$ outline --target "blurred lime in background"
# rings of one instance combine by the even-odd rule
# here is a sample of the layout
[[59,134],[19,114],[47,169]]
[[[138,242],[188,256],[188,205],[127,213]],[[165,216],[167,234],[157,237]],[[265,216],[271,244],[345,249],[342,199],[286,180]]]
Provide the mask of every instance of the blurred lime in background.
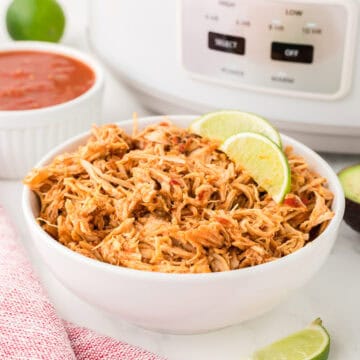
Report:
[[7,29],[13,40],[33,40],[54,42],[58,42],[61,38],[64,32],[65,26],[65,18],[63,10],[56,0],[13,0],[9,6],[6,15],[6,21]]

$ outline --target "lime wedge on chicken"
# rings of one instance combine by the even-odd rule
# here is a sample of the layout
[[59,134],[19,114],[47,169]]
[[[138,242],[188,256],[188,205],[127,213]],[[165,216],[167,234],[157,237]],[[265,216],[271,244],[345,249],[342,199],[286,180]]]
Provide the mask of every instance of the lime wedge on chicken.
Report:
[[269,193],[276,202],[280,203],[291,189],[291,171],[287,159],[285,155],[278,145],[268,138],[258,133],[246,132],[242,132],[228,138],[221,146],[220,149],[227,154],[230,159],[240,166],[254,179],[257,184]]
[[222,142],[231,136],[243,132],[254,132],[259,133],[267,137],[280,147],[281,147],[281,139],[278,131],[265,119],[254,114],[233,110],[225,110],[208,113],[196,119],[190,126],[190,131],[204,137],[218,140]]

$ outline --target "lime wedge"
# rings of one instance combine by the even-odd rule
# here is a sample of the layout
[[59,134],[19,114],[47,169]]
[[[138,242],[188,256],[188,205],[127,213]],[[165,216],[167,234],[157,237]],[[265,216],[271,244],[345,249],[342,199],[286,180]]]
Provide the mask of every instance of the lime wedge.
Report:
[[199,135],[217,140],[224,141],[231,136],[241,132],[257,132],[267,137],[281,147],[281,139],[277,130],[265,119],[254,114],[232,110],[225,110],[223,111],[213,112],[204,115],[195,120],[190,126],[190,131]]
[[328,359],[330,347],[330,338],[328,333],[322,325],[321,319],[316,319],[314,322],[304,329],[288,336],[273,343],[255,352],[249,360],[324,360]]
[[286,157],[278,145],[266,137],[258,133],[242,132],[230,137],[221,145],[220,150],[224,151],[229,157],[233,161],[241,166],[250,174],[257,184],[267,191],[277,203],[281,202],[290,190],[291,184],[291,174],[289,165]]

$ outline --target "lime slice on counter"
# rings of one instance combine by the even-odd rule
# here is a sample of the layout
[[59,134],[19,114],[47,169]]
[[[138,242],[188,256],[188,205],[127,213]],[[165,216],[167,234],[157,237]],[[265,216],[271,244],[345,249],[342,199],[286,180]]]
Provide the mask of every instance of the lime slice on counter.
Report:
[[199,135],[217,140],[224,141],[231,136],[241,132],[257,132],[267,137],[281,147],[281,139],[278,131],[265,119],[254,114],[232,110],[225,110],[223,111],[213,112],[204,115],[195,120],[190,126],[190,131]]
[[6,23],[8,31],[12,39],[17,40],[34,40],[56,42],[60,40],[63,34],[65,26],[65,18],[63,10],[56,0],[13,0],[9,6],[6,15]]
[[291,171],[286,157],[278,145],[266,137],[258,133],[242,132],[230,137],[221,145],[220,149],[228,155],[230,159],[241,166],[252,176],[256,183],[268,192],[277,203],[281,202],[290,190],[291,186]]
[[330,338],[320,319],[316,319],[314,322],[304,329],[298,332],[292,334],[285,338],[279,340],[255,352],[249,360],[324,360],[328,359],[330,347]]

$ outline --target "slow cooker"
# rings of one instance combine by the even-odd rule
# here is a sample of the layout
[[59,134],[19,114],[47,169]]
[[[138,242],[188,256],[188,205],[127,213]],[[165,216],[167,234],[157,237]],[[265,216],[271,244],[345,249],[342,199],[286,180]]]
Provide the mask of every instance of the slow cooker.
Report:
[[272,121],[280,130],[297,138],[317,150],[347,153],[360,153],[360,88],[358,22],[359,4],[358,0],[186,0],[107,0],[105,5],[102,0],[91,0],[90,7],[89,38],[92,48],[102,59],[140,98],[149,109],[161,113],[201,113],[218,109],[239,109],[260,114]]

